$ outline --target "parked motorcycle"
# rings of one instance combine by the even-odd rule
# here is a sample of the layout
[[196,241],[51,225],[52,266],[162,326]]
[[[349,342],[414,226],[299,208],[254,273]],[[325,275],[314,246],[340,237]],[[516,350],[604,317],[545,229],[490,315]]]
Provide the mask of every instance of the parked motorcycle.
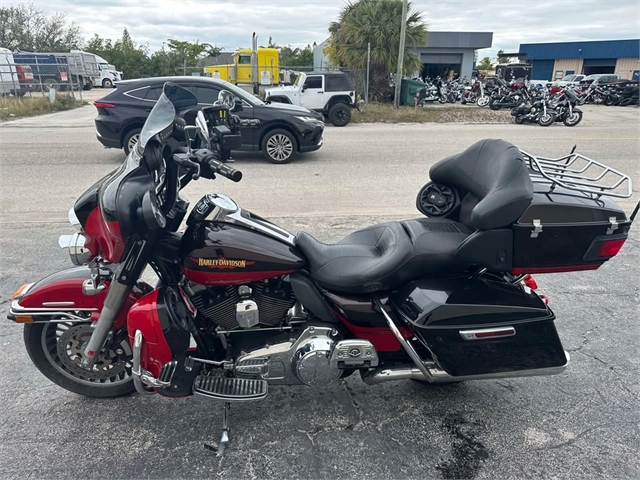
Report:
[[550,103],[550,110],[555,111],[555,121],[562,121],[565,125],[570,127],[578,125],[581,121],[583,116],[582,110],[576,106],[578,101],[578,97],[572,89],[566,88],[559,94],[558,98]]
[[[113,397],[137,391],[175,398],[196,394],[223,401],[223,434],[216,450],[221,454],[228,445],[228,410],[230,402],[263,399],[272,385],[306,385],[322,389],[357,371],[368,384],[411,379],[434,383],[561,373],[570,362],[554,326],[555,316],[529,274],[596,269],[616,255],[624,243],[640,203],[630,219],[608,195],[631,196],[630,178],[615,171],[628,190],[620,194],[607,185],[595,184],[589,175],[565,174],[579,162],[603,165],[575,154],[554,161],[529,155],[503,140],[483,140],[431,167],[430,180],[416,199],[424,218],[381,223],[354,232],[336,244],[322,243],[306,232],[294,235],[267,220],[238,206],[231,198],[214,192],[203,196],[188,215],[185,232],[178,232],[190,204],[179,192],[193,180],[220,176],[240,182],[241,172],[223,163],[225,153],[241,141],[232,119],[233,96],[221,96],[221,104],[202,108],[193,93],[168,82],[142,129],[139,141],[118,170],[104,177],[79,198],[68,216],[77,233],[59,239],[75,266],[19,288],[12,300],[8,318],[24,325],[24,340],[31,360],[48,379],[67,390],[92,397]],[[160,279],[154,288],[139,279],[145,266],[150,266]],[[192,149],[190,138],[198,138],[207,148]],[[174,147],[176,138],[185,146]]]
[[509,92],[501,96],[497,95],[492,97],[489,101],[489,108],[492,110],[499,110],[504,107],[505,108],[513,108],[518,106],[525,101],[526,97],[526,88],[520,88]]
[[548,108],[548,100],[545,98],[533,100],[528,96],[528,100],[524,103],[512,109],[511,114],[517,124],[530,123],[537,123],[543,126],[550,126],[556,120],[556,116],[555,112],[552,108]]

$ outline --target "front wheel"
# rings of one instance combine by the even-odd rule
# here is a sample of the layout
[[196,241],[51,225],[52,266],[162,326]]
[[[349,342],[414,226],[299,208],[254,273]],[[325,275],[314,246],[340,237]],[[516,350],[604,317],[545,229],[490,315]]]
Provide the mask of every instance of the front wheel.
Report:
[[563,122],[565,125],[570,127],[578,125],[581,121],[583,116],[582,112],[578,112],[574,111],[572,114],[564,118]]
[[282,129],[276,129],[267,133],[262,142],[262,150],[264,157],[272,163],[277,164],[285,164],[290,162],[297,152],[297,143],[294,137],[289,131]]
[[349,107],[343,103],[338,103],[331,107],[328,114],[330,122],[335,126],[340,127],[345,126],[350,122],[351,118],[351,111]]
[[485,107],[488,105],[489,101],[489,97],[487,96],[482,96],[477,99],[477,105],[480,107]]
[[102,82],[102,87],[105,88],[111,88],[113,87],[113,83],[111,79],[105,78]]
[[52,382],[65,389],[78,394],[98,398],[120,397],[133,393],[135,389],[132,374],[132,352],[126,331],[120,329],[100,353],[91,369],[86,369],[81,366],[83,352],[93,330],[90,323],[51,322],[26,324],[24,328],[24,341],[29,357],[40,372]]
[[556,118],[555,114],[550,112],[546,112],[541,114],[538,121],[539,125],[546,127],[551,125],[555,122]]
[[499,99],[496,98],[492,98],[489,102],[489,108],[492,110],[497,111],[501,109],[502,107],[498,104],[499,100]]

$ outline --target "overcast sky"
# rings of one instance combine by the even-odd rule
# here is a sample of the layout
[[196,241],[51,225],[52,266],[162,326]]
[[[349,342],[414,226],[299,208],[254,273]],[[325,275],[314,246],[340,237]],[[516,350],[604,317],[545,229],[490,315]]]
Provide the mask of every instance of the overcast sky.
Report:
[[[341,8],[346,3],[341,0],[52,0],[0,0],[0,4],[33,3],[46,12],[65,11],[68,19],[79,24],[88,39],[95,33],[103,37],[118,39],[126,26],[136,43],[147,43],[152,50],[158,49],[168,38],[217,44],[227,50],[250,46],[252,31],[258,34],[260,44],[266,44],[270,35],[278,45],[291,44],[297,46],[322,42],[328,35],[327,29],[330,22],[336,19]],[[498,50],[517,51],[519,43],[640,38],[640,0],[413,0],[413,9],[420,10],[431,31],[493,31],[493,49],[479,51],[479,57],[494,56]]]

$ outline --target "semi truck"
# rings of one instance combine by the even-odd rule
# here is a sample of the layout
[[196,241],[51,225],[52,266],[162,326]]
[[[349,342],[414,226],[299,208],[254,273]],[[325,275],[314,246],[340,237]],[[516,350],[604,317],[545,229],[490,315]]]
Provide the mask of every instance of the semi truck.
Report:
[[237,49],[234,54],[232,63],[225,65],[212,65],[204,68],[204,75],[230,82],[248,90],[251,89],[254,94],[258,94],[266,86],[276,85],[280,83],[279,51],[275,48],[257,48],[257,37],[254,31],[252,39],[252,49]]
[[70,86],[75,90],[81,89],[90,90],[94,87],[94,78],[100,78],[100,72],[95,55],[83,52],[62,53],[58,52],[18,52],[13,55],[15,63],[30,66],[34,76],[34,83],[44,89],[53,88],[64,90]]
[[116,82],[123,80],[123,75],[121,71],[118,71],[114,65],[108,63],[108,61],[98,55],[78,50],[71,50],[71,53],[80,54],[85,58],[89,58],[86,56],[92,56],[95,62],[98,66],[98,70],[97,75],[91,77],[93,85],[105,88],[112,88]]

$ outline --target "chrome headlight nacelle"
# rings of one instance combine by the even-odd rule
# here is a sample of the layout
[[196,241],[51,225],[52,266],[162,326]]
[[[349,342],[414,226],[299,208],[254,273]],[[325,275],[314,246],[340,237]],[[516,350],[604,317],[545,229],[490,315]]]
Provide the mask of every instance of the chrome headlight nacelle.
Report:
[[91,257],[90,251],[85,246],[86,238],[84,234],[80,233],[75,233],[71,235],[61,235],[59,238],[59,246],[64,250],[68,250],[72,263],[79,266],[88,263]]

